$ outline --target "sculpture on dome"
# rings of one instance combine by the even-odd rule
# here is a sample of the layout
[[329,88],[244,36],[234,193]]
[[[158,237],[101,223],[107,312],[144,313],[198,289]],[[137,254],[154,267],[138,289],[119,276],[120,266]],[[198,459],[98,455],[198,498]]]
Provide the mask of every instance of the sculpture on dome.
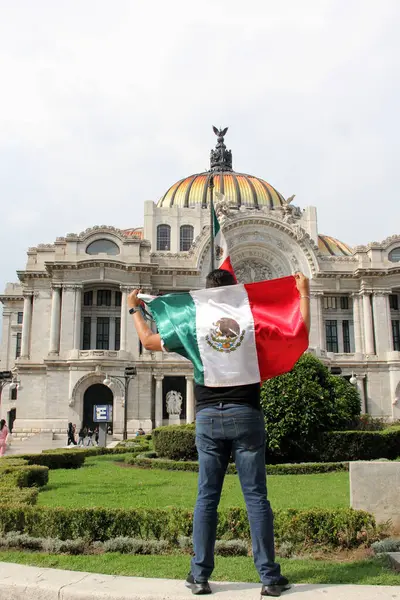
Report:
[[223,129],[219,129],[213,125],[213,130],[217,138],[217,144],[215,149],[211,150],[210,159],[210,165],[212,171],[232,171],[232,154],[231,150],[227,150],[224,141],[224,136],[228,130],[228,126]]

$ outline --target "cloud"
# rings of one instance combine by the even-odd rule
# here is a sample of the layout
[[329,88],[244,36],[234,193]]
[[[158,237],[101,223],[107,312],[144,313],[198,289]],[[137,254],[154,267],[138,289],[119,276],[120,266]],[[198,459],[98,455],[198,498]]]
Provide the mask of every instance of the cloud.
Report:
[[[0,27],[0,160],[2,227],[0,262],[0,288],[25,264],[27,247],[100,223],[126,227],[142,225],[144,199],[157,200],[175,180],[208,167],[209,149],[216,143],[210,125],[230,125],[226,142],[232,150],[235,168],[264,178],[286,195],[296,194],[296,201],[302,206],[317,205],[320,230],[352,244],[378,240],[396,232],[400,209],[396,194],[398,144],[399,66],[400,57],[398,35],[400,7],[396,0],[370,1],[342,0],[295,0],[201,1],[191,3],[175,0],[162,2],[91,0],[62,3],[40,0],[33,3],[17,0],[3,5]],[[391,218],[376,218],[378,212]]]

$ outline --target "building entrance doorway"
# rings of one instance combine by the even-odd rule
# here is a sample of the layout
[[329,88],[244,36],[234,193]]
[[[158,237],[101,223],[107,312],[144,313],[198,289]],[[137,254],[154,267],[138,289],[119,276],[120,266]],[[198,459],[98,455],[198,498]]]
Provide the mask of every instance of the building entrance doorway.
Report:
[[[95,405],[109,405],[113,406],[113,394],[110,388],[109,388],[103,384],[97,383],[99,384],[94,384],[89,387],[84,394],[83,409],[83,415],[82,426],[88,428],[93,428],[99,425],[93,421],[94,413],[93,415]],[[111,430],[111,434],[113,425],[111,421],[108,425]]]

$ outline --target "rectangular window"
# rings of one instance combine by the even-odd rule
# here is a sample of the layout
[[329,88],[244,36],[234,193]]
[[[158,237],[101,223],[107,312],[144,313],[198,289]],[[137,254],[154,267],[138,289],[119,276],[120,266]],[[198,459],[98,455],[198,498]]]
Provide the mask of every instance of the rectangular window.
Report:
[[393,347],[394,351],[400,351],[400,320],[392,320],[392,325],[393,343]]
[[91,347],[91,317],[84,317],[83,324],[83,350],[89,350]]
[[111,306],[111,290],[98,290],[97,293],[97,306]]
[[97,320],[96,350],[97,349],[109,350],[109,324],[110,320],[109,317],[99,317]]
[[116,291],[115,294],[115,306],[119,307],[121,306],[122,298],[122,293],[120,291]]
[[20,357],[21,353],[21,343],[22,335],[21,333],[17,333],[16,338],[16,348],[15,357],[18,358]]
[[23,312],[18,312],[17,317],[17,324],[22,324],[23,322]]
[[338,351],[338,345],[337,324],[337,320],[325,320],[326,334],[326,347],[327,351],[337,353]]
[[88,292],[84,292],[84,306],[92,306],[93,304],[93,291],[86,291]]
[[349,321],[345,319],[342,323],[343,337],[343,349],[344,353],[349,353],[351,352],[350,339],[350,332]]
[[390,310],[399,310],[398,294],[392,294],[389,297]]
[[120,350],[120,335],[121,323],[121,319],[120,317],[116,317],[115,320],[115,347],[114,345],[115,350]]
[[11,391],[11,400],[17,400],[17,398],[18,392],[17,387],[14,387]]
[[324,308],[327,309],[337,309],[337,297],[335,296],[324,296],[323,298],[324,304]]
[[343,310],[348,310],[349,308],[349,297],[347,296],[341,296],[340,299],[340,308]]

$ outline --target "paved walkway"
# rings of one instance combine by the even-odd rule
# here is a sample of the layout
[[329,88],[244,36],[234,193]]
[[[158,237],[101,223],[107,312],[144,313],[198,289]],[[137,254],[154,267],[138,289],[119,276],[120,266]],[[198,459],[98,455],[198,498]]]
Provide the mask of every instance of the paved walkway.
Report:
[[[191,592],[186,589],[182,581],[113,576],[32,567],[0,562],[0,600],[186,600],[193,599]],[[337,586],[325,585],[297,585],[289,591],[282,594],[282,598],[293,600],[400,600],[400,575],[399,586],[366,586],[344,585]],[[237,583],[216,583],[211,585],[214,593],[210,598],[218,600],[254,600],[260,598],[260,585]]]

